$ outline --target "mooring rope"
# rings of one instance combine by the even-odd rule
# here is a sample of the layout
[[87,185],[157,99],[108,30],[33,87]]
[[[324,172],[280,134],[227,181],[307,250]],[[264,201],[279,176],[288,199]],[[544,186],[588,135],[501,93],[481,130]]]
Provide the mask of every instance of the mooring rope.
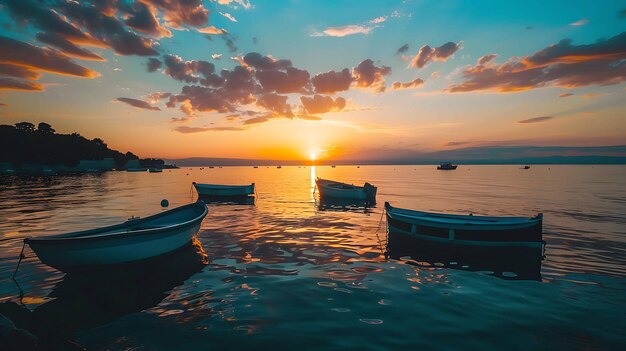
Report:
[[384,214],[385,214],[385,210],[384,207],[382,211],[381,212],[381,216],[378,225],[378,227],[375,233],[376,237],[378,241],[380,250],[382,255],[387,259],[388,258],[388,254],[386,250],[385,251],[381,238],[380,240],[379,231],[380,231],[383,220]]
[[15,282],[15,277],[17,273],[21,263],[22,259],[25,258],[24,252],[26,243],[24,240],[23,244],[19,257],[19,259],[15,270],[13,274],[12,278]]

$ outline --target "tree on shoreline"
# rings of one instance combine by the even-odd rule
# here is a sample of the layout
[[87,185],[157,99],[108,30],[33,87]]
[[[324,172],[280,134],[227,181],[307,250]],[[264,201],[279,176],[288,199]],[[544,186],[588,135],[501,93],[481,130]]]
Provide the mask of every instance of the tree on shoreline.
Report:
[[63,165],[69,167],[77,166],[80,160],[101,160],[105,158],[113,158],[117,166],[122,167],[129,159],[139,159],[132,152],[123,153],[108,148],[107,144],[100,138],[88,139],[77,133],[67,134],[57,134],[50,124],[43,122],[39,123],[36,130],[34,124],[29,122],[21,122],[14,125],[0,125],[0,162],[9,162],[17,167],[25,163],[40,164],[48,166]]

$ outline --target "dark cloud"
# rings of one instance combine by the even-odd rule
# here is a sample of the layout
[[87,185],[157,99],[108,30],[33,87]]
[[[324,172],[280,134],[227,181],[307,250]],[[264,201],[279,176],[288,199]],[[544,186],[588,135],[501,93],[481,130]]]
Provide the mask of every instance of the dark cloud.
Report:
[[220,36],[226,45],[230,53],[231,52],[235,52],[239,49],[238,48],[235,43],[236,38],[229,34],[230,33],[225,33]]
[[529,123],[535,123],[544,122],[553,119],[553,117],[551,116],[543,116],[539,117],[536,117],[528,119],[518,121],[518,123],[526,124]]
[[618,13],[618,17],[622,18],[626,18],[626,8],[621,10]]
[[179,126],[174,129],[175,131],[186,134],[192,133],[196,133],[210,131],[240,131],[245,130],[244,128],[234,127],[195,127],[183,126]]
[[137,108],[152,110],[156,111],[160,111],[160,108],[155,106],[150,105],[148,102],[141,100],[130,98],[128,98],[120,97],[115,100],[122,102],[123,102]]
[[305,109],[308,114],[321,114],[329,112],[340,111],[345,107],[346,103],[345,99],[341,97],[334,99],[330,96],[314,95],[312,98],[304,96],[301,96],[300,99]]
[[353,80],[350,70],[346,68],[339,72],[333,71],[335,70],[324,73],[321,73],[314,76],[311,81],[315,89],[315,93],[329,94],[333,94],[337,92],[348,90]]
[[0,107],[7,107],[9,106],[5,103],[0,103]]
[[486,91],[508,92],[529,90],[549,85],[571,88],[592,85],[605,85],[616,84],[626,81],[626,31],[607,40],[602,40],[592,44],[575,46],[567,39],[536,52],[532,55],[523,57],[514,57],[502,64],[497,64],[491,61],[484,65],[478,65],[466,68],[461,72],[465,82],[451,85],[446,91],[453,92]]
[[138,35],[126,29],[124,23],[114,17],[108,16],[100,11],[95,7],[76,2],[65,2],[58,6],[59,11],[66,15],[72,22],[87,30],[91,35],[105,43],[119,54],[124,55],[152,56],[159,54],[155,48],[156,43],[149,39]]
[[67,55],[82,59],[89,60],[104,61],[104,59],[98,55],[86,49],[80,47],[71,42],[61,35],[53,32],[39,32],[36,36],[37,40],[43,43],[54,46],[62,51]]
[[3,2],[9,10],[10,15],[14,18],[16,22],[23,25],[30,24],[44,30],[48,33],[55,33],[65,38],[74,42],[87,43],[96,41],[78,27],[69,23],[65,20],[56,12],[51,9],[43,3],[30,0],[4,0]]
[[17,65],[25,67],[31,70],[81,77],[92,78],[99,76],[99,73],[74,63],[73,61],[57,51],[38,47],[16,40],[6,37],[0,36],[0,63]]
[[259,116],[261,117],[256,117],[248,119],[242,124],[247,125],[261,124],[269,121],[272,118],[269,116]]
[[152,7],[140,2],[135,2],[128,8],[129,16],[123,21],[126,25],[138,31],[157,37],[171,37],[172,33],[160,24],[156,16],[157,13],[156,8]]
[[290,118],[294,117],[291,107],[287,102],[288,97],[275,94],[268,94],[260,96],[257,100],[257,105],[263,107],[269,111],[274,112],[277,116],[281,116]]
[[25,81],[9,78],[0,77],[0,90],[7,90],[30,91],[43,91],[43,87],[41,84],[29,81]]
[[292,62],[289,60],[277,60],[267,56],[265,56],[256,52],[252,52],[247,54],[243,58],[243,62],[247,65],[257,70],[284,70],[292,66]]
[[258,39],[257,37],[253,37],[252,39],[253,45],[256,45],[258,43]]
[[154,72],[158,70],[162,67],[163,64],[162,63],[159,59],[153,58],[149,58],[146,64],[147,70],[149,72]]
[[176,55],[166,55],[163,57],[164,61],[165,69],[164,73],[176,80],[188,83],[199,83],[206,86],[218,86],[222,84],[224,80],[215,74],[215,65],[209,62],[199,60],[185,61],[180,57]]
[[366,59],[353,69],[353,75],[357,87],[366,88],[371,88],[379,92],[384,92],[385,88],[385,76],[391,74],[391,68],[387,66],[376,67],[371,59]]
[[457,51],[461,48],[461,43],[448,42],[439,47],[433,48],[428,45],[422,46],[416,56],[414,56],[411,62],[411,66],[418,68],[422,68],[432,61],[445,61]]
[[571,93],[562,93],[558,95],[560,96],[558,97],[562,98],[569,97],[569,96],[573,96],[575,94]]
[[478,59],[477,64],[480,65],[484,65],[494,60],[498,55],[496,54],[487,54],[489,55],[482,56],[482,57]]
[[425,82],[422,78],[417,78],[412,81],[408,82],[393,82],[392,87],[393,90],[399,90],[406,89],[417,88],[423,85]]
[[256,71],[256,76],[264,90],[269,92],[286,93],[304,93],[309,90],[310,80],[310,75],[306,70],[302,70],[292,67],[287,67],[284,71],[280,70],[262,70]]
[[0,76],[8,76],[12,77],[25,79],[30,80],[36,80],[40,78],[41,74],[26,67],[18,65],[6,64],[0,64]]
[[396,53],[397,55],[401,55],[406,53],[408,51],[409,47],[409,45],[407,44],[405,44],[399,48]]

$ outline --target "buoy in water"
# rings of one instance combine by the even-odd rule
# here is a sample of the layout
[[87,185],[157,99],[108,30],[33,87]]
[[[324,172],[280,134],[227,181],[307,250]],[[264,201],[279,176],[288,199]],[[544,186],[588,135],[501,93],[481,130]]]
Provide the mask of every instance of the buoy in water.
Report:
[[161,199],[161,206],[164,207],[168,207],[169,205],[169,201],[167,199],[163,199],[162,201]]

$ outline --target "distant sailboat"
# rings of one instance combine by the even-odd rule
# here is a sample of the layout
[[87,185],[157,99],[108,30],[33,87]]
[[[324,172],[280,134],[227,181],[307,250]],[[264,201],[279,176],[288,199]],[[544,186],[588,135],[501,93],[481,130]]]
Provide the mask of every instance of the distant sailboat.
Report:
[[443,162],[445,163],[441,163],[437,168],[439,170],[456,170],[458,166],[456,165],[454,165],[450,162]]

